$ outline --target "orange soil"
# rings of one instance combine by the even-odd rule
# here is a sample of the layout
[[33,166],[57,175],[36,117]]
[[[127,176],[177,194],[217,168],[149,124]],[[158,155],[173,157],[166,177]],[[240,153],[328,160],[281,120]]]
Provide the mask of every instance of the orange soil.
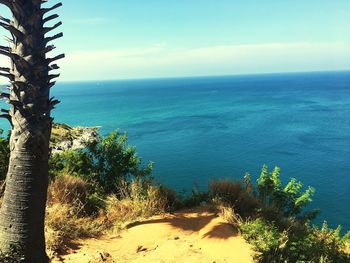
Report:
[[[104,261],[108,262],[162,262],[166,263],[174,262],[205,263],[203,262],[217,263],[221,262],[238,263],[253,262],[252,257],[253,253],[250,247],[231,225],[226,223],[214,213],[203,210],[195,209],[176,213],[173,215],[156,216],[144,221],[133,223],[117,237],[105,237],[98,239],[79,240],[77,248],[68,255],[62,257],[61,262],[83,263],[94,262],[103,262],[102,258],[112,259],[115,261]],[[93,259],[100,259],[100,261],[94,261]]]

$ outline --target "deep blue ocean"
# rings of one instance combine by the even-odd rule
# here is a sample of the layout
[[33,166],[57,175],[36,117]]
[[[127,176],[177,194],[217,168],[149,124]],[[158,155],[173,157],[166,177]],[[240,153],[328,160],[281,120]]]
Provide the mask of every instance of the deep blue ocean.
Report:
[[157,180],[180,191],[190,191],[196,185],[203,190],[212,178],[232,178],[241,179],[247,171],[256,179],[263,164],[267,164],[272,170],[275,165],[281,167],[281,178],[285,182],[294,177],[316,190],[312,206],[322,210],[318,221],[327,220],[331,226],[342,224],[346,230],[350,230],[350,72],[329,72],[327,73],[304,73],[190,78],[89,82],[59,83],[53,90],[54,95],[62,101],[53,114],[56,121],[72,125],[101,126],[101,133],[105,134],[118,128],[128,132],[130,144],[136,145],[138,153],[145,160],[155,162],[154,173]]

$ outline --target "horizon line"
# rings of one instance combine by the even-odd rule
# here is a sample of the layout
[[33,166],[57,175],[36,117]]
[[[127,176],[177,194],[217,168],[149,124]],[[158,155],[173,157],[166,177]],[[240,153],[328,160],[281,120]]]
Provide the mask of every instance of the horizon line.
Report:
[[101,82],[124,81],[135,81],[150,80],[175,79],[198,78],[202,78],[221,77],[225,77],[256,76],[271,75],[294,74],[302,74],[325,73],[348,72],[350,72],[350,67],[349,69],[329,70],[320,70],[314,71],[310,70],[300,71],[291,71],[271,72],[251,73],[229,74],[207,75],[187,75],[169,76],[155,77],[157,76],[151,77],[137,77],[125,78],[105,79],[101,79],[81,80],[57,80],[61,83],[84,82]]
[[[314,71],[310,70],[300,71],[290,71],[272,72],[250,73],[231,74],[205,75],[182,75],[174,76],[152,77],[143,77],[127,78],[105,79],[78,80],[57,80],[57,82],[64,83],[90,82],[103,82],[126,81],[131,81],[154,80],[178,79],[201,78],[224,77],[257,76],[272,75],[295,74],[304,74],[327,73],[346,72],[350,72],[350,67],[349,69],[329,70],[320,70]],[[9,83],[0,83],[0,86],[5,86],[9,85]]]

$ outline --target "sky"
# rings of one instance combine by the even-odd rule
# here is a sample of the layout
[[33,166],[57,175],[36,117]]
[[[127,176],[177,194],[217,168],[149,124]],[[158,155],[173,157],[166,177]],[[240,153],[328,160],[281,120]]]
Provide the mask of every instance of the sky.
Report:
[[[63,0],[63,7],[57,10],[64,24],[61,28],[65,37],[55,42],[57,52],[65,52],[66,58],[58,63],[61,65],[61,81],[123,79],[189,76],[224,75],[288,72],[350,70],[350,0],[189,0],[105,0],[101,1],[83,0]],[[10,16],[5,7],[0,7],[0,15]],[[8,64],[7,58],[0,58],[0,66]],[[5,41],[1,38],[0,45],[6,45]],[[58,1],[50,0],[49,5]],[[5,31],[0,31],[3,36]]]

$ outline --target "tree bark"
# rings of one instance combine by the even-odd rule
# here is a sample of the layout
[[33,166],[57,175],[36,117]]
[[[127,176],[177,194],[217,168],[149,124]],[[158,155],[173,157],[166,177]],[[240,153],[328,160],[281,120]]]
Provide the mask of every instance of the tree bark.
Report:
[[10,159],[9,168],[6,179],[6,186],[3,201],[0,212],[0,250],[3,254],[7,254],[23,258],[24,262],[33,263],[48,262],[45,249],[44,225],[46,200],[48,181],[48,168],[49,144],[52,121],[50,114],[51,110],[58,101],[50,99],[50,88],[55,84],[50,81],[59,75],[49,75],[50,70],[57,69],[57,65],[49,64],[63,56],[56,57],[52,59],[46,58],[46,53],[52,50],[53,46],[47,46],[48,42],[56,37],[49,37],[45,38],[45,34],[58,27],[61,23],[56,24],[52,27],[44,27],[44,23],[52,19],[44,19],[45,14],[62,4],[58,4],[50,8],[41,8],[42,0],[0,0],[0,4],[5,4],[12,12],[14,19],[10,20],[0,17],[0,25],[10,32],[13,38],[11,49],[0,45],[0,54],[10,57],[12,64],[10,69],[0,68],[10,80],[10,94],[1,94],[11,105],[10,111],[1,116],[10,119],[12,127],[10,141]]
[[24,257],[26,262],[48,262],[45,250],[44,224],[46,196],[48,176],[47,157],[45,158],[44,154],[38,152],[36,153],[32,150],[23,149],[12,152],[6,184],[4,199],[2,204],[0,216],[0,247],[3,253],[15,256]]

